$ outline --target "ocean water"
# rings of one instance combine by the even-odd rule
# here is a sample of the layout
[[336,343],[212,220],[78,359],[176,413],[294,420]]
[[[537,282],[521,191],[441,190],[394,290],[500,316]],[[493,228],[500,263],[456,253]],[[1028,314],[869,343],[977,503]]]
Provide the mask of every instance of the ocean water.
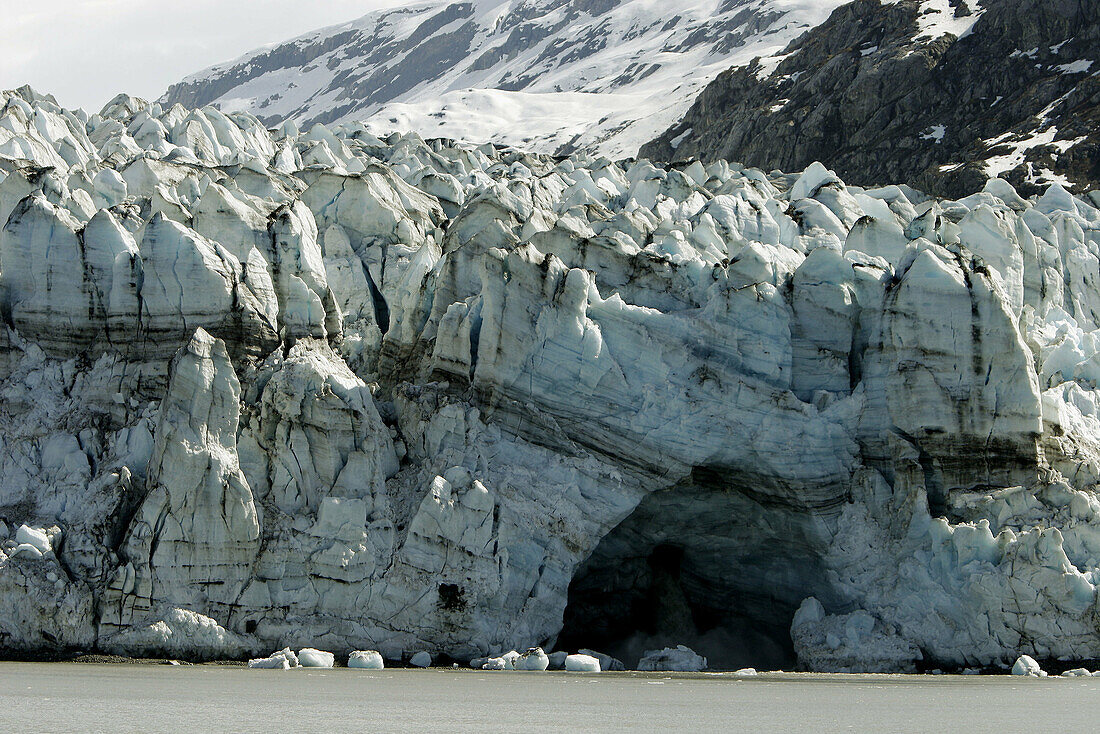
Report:
[[1025,679],[1008,677],[768,674],[750,680],[727,675],[518,673],[436,670],[250,670],[242,667],[5,663],[0,665],[0,732],[466,732],[619,732],[623,731],[782,732],[1100,732],[1100,679]]

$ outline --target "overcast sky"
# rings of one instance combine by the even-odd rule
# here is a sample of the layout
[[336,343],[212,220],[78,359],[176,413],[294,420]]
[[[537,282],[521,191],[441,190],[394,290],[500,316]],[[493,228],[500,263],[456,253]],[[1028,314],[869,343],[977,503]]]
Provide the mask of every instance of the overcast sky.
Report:
[[213,64],[236,57],[259,46],[286,40],[315,29],[355,19],[375,9],[408,4],[408,0],[184,0],[178,3],[167,0],[0,0],[0,23],[4,29],[0,45],[0,88],[8,89],[28,83],[40,92],[53,94],[62,106],[97,111],[120,91],[154,100],[173,82]]

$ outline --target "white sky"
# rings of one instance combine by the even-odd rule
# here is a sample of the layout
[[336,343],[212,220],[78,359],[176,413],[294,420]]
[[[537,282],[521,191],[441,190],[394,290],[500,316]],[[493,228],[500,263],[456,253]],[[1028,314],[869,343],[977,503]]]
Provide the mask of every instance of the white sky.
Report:
[[97,111],[120,91],[154,100],[171,84],[196,71],[243,54],[261,45],[283,41],[321,27],[355,19],[375,9],[409,4],[407,0],[0,0],[0,88],[9,89],[28,83],[39,92],[53,94],[62,106]]

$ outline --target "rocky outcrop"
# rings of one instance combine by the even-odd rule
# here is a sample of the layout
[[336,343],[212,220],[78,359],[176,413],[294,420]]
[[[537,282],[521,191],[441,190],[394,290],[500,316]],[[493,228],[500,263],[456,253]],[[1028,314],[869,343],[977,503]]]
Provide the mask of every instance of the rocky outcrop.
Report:
[[27,91],[7,94],[3,124],[27,159],[0,159],[7,220],[0,243],[0,599],[0,648],[21,653],[81,649],[190,658],[253,657],[288,646],[464,660],[558,645],[636,664],[649,652],[691,647],[713,668],[881,670],[1009,664],[1025,653],[1039,659],[1100,657],[1096,593],[1100,561],[1100,425],[1097,418],[1100,200],[1055,186],[1029,199],[998,178],[961,200],[934,199],[906,186],[859,189],[819,163],[787,176],[719,162],[668,168],[575,155],[561,160],[504,148],[371,135],[362,125],[267,132],[251,117],[120,100],[86,121]]
[[1100,112],[1100,12],[1094,3],[1035,0],[857,0],[837,8],[827,20],[794,42],[779,56],[722,73],[703,91],[685,117],[640,150],[640,155],[662,161],[731,159],[768,169],[799,170],[820,159],[845,178],[866,186],[905,183],[941,196],[962,197],[982,187],[989,176],[1003,176],[1025,195],[1039,193],[1055,181],[1074,191],[1086,190],[1100,178],[1100,143],[1096,121]]

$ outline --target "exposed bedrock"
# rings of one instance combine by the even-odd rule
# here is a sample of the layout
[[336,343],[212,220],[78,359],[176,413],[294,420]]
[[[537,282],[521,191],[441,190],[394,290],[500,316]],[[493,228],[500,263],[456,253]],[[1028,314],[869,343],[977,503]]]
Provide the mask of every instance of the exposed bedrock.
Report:
[[25,653],[82,649],[191,658],[241,657],[291,646],[467,659],[537,646],[600,649],[635,664],[645,650],[688,644],[718,667],[890,670],[1011,663],[1022,652],[1041,658],[1100,658],[1096,589],[1100,564],[1100,424],[1097,417],[1100,339],[1100,201],[1054,188],[1027,200],[998,178],[962,201],[937,201],[907,187],[852,188],[818,163],[799,174],[771,175],[724,162],[673,169],[575,155],[565,160],[408,136],[378,140],[359,126],[267,131],[250,116],[163,108],[126,97],[87,119],[25,89],[5,94],[0,129],[0,156],[0,446],[0,649]]

